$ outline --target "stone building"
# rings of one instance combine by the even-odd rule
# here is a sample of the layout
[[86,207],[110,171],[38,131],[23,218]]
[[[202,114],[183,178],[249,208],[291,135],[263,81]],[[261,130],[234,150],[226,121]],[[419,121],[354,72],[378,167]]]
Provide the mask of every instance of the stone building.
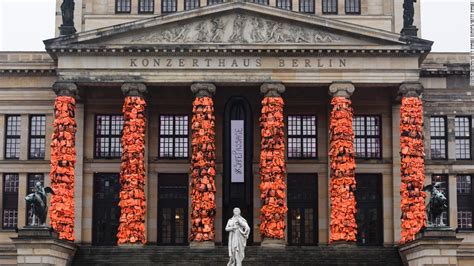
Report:
[[[353,103],[356,159],[358,245],[396,246],[400,239],[400,86],[404,84],[414,90],[423,85],[426,159],[426,184],[441,180],[449,202],[449,210],[441,217],[463,240],[450,260],[463,265],[474,265],[474,241],[472,218],[474,208],[472,138],[474,99],[469,83],[469,53],[430,53],[432,42],[412,36],[400,35],[403,25],[403,0],[272,0],[248,2],[243,1],[189,0],[76,0],[74,15],[76,34],[60,36],[62,1],[57,0],[57,38],[45,40],[45,52],[0,52],[0,206],[2,216],[0,264],[16,262],[16,252],[10,238],[16,236],[15,228],[31,224],[24,198],[38,179],[50,185],[50,146],[53,129],[55,93],[77,92],[76,175],[74,233],[76,244],[98,246],[116,244],[120,210],[119,205],[123,90],[128,87],[145,86],[147,107],[146,156],[146,237],[149,245],[188,245],[192,206],[190,198],[191,121],[194,96],[191,87],[196,86],[213,95],[216,121],[216,195],[215,244],[225,243],[227,234],[222,230],[234,207],[239,206],[253,229],[249,245],[258,245],[263,241],[259,232],[261,202],[259,170],[261,135],[259,121],[263,87],[280,88],[269,92],[280,94],[284,100],[288,210],[285,242],[289,245],[329,245],[330,212],[328,148],[329,144],[330,86],[347,94]],[[420,29],[419,0],[415,6],[414,24]],[[238,167],[234,165],[231,152],[237,152],[244,159]],[[239,137],[244,147],[237,151],[231,142]],[[245,132],[239,136],[232,134],[232,123]],[[231,170],[243,171],[232,175]]]

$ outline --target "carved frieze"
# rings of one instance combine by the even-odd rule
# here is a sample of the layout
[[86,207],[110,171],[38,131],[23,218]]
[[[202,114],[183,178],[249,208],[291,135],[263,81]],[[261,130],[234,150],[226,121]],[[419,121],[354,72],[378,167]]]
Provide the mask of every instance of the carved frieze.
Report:
[[264,43],[291,44],[322,44],[347,42],[355,39],[345,36],[338,35],[309,27],[302,26],[266,18],[259,17],[248,14],[238,14],[238,13],[208,18],[183,24],[183,22],[163,26],[157,29],[126,38],[128,43],[137,44],[160,44],[183,43],[209,43],[244,44],[249,43],[253,44]]

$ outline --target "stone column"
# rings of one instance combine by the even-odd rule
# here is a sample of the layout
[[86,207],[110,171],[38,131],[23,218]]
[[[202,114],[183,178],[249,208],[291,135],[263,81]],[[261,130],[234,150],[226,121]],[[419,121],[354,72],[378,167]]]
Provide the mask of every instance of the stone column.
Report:
[[423,123],[423,108],[420,96],[423,90],[423,86],[418,82],[407,82],[400,86],[399,94],[402,101],[400,113],[400,150],[401,164],[400,168],[401,180],[400,192],[401,196],[401,236],[400,243],[406,243],[414,240],[416,235],[426,224],[425,200],[426,194],[422,191],[424,186],[425,179],[424,156]]
[[125,96],[125,101],[123,107],[124,123],[122,139],[122,159],[120,177],[121,188],[119,205],[121,209],[120,223],[117,236],[119,245],[133,245],[146,244],[146,227],[145,223],[146,211],[146,203],[145,184],[146,180],[145,155],[146,109],[146,103],[144,96],[147,92],[146,85],[142,83],[124,83],[122,86],[122,91]]
[[284,119],[283,112],[284,102],[281,95],[286,89],[283,84],[276,82],[266,82],[261,87],[261,92],[264,96],[262,103],[262,107],[260,120],[261,132],[260,177],[261,181],[260,186],[262,205],[260,212],[260,230],[262,237],[262,246],[269,247],[284,247],[285,243],[286,215],[288,210],[286,199],[286,173],[285,150]]
[[216,176],[215,127],[214,103],[212,98],[216,91],[215,85],[210,83],[196,83],[191,86],[191,91],[196,95],[193,104],[192,131],[192,151],[191,168],[191,197],[192,195],[191,232],[190,239],[192,248],[210,248],[214,247],[215,235],[215,226],[216,204],[215,199],[216,191],[215,178]]
[[51,198],[50,220],[52,228],[58,233],[60,239],[74,241],[74,232],[75,206],[74,202],[75,180],[76,148],[76,130],[77,126],[75,117],[76,107],[76,99],[78,95],[78,91],[77,87],[74,83],[64,82],[57,82],[52,86],[57,96],[55,102],[55,119],[53,125],[53,132],[51,144],[51,170],[50,174],[51,182],[51,187],[55,193]]
[[356,201],[354,192],[356,188],[355,175],[355,155],[354,148],[353,115],[352,104],[350,98],[355,91],[355,87],[351,82],[343,81],[338,81],[331,84],[329,88],[329,93],[332,97],[331,103],[332,107],[329,130],[330,136],[329,155],[331,179],[329,189],[331,202],[330,243],[337,244],[355,244],[357,231],[356,214]]

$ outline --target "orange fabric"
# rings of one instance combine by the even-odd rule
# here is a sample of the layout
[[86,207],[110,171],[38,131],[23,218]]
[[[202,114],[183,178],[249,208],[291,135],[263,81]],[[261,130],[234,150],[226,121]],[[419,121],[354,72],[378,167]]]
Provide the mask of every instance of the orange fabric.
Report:
[[124,122],[122,141],[122,158],[120,178],[121,188],[119,205],[121,209],[120,222],[117,235],[118,239],[118,244],[146,243],[145,224],[146,209],[145,188],[145,182],[146,176],[144,159],[145,157],[145,139],[146,119],[145,112],[146,104],[145,100],[140,97],[126,97],[123,108]]
[[215,234],[214,221],[216,212],[215,195],[216,191],[215,180],[216,171],[215,170],[215,121],[213,101],[211,97],[204,97],[202,98],[196,98],[193,103],[192,134],[192,157],[190,170],[192,179],[191,184],[192,210],[191,217],[192,221],[191,228],[190,240],[200,242],[205,241],[214,240]]
[[55,194],[51,196],[50,223],[52,227],[59,235],[60,239],[74,241],[74,181],[76,156],[75,141],[75,134],[77,125],[75,119],[76,104],[74,97],[64,96],[57,96],[55,103],[55,119],[53,125],[53,131],[51,146],[51,170],[50,172],[51,186]]
[[286,186],[285,179],[286,175],[285,152],[285,143],[283,113],[284,100],[280,97],[265,97],[262,102],[262,108],[260,121],[262,141],[261,142],[260,167],[260,176],[261,180],[260,187],[260,196],[263,202],[260,213],[260,229],[261,233],[265,238],[280,239],[284,239],[285,235],[285,218],[288,210],[286,204]]
[[425,177],[424,160],[423,127],[423,111],[422,100],[417,97],[404,97],[402,101],[400,116],[400,126],[401,180],[401,186],[400,190],[401,198],[401,209],[402,215],[401,220],[401,225],[402,229],[400,243],[402,244],[414,240],[417,233],[426,226],[426,213],[425,202],[426,194],[423,190]]
[[356,188],[355,171],[354,134],[352,125],[353,117],[353,112],[350,100],[343,97],[334,97],[331,103],[333,107],[330,119],[330,147],[329,154],[331,173],[330,188],[329,190],[331,202],[330,242],[337,241],[356,241],[357,227],[355,216],[357,211],[356,206],[356,202],[354,193]]

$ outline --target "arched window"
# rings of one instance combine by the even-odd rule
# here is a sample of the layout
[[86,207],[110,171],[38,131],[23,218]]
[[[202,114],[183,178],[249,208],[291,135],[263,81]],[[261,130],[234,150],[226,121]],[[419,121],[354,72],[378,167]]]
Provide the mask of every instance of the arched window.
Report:
[[361,1],[359,0],[345,0],[345,13],[348,14],[360,14],[361,12]]
[[130,13],[131,11],[131,0],[116,0],[116,13]]
[[338,0],[323,0],[322,3],[322,13],[325,14],[337,14],[338,12]]

